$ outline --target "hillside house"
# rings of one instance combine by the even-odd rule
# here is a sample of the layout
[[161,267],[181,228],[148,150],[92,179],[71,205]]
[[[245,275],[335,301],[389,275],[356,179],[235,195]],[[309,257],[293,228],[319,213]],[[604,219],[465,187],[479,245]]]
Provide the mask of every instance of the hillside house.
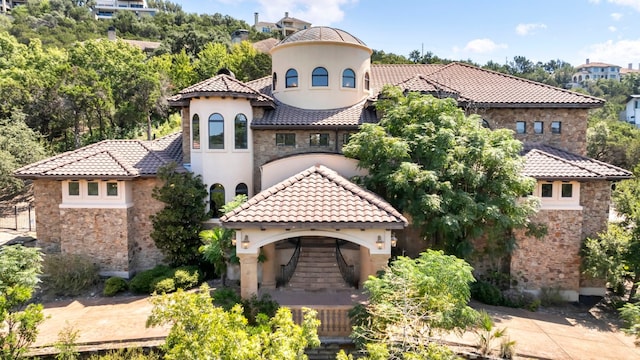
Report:
[[[519,235],[518,246],[510,258],[509,270],[522,290],[536,292],[545,287],[560,287],[568,300],[577,300],[579,295],[603,294],[603,285],[581,279],[579,249],[584,238],[605,229],[609,212],[611,182],[632,176],[628,171],[586,157],[587,111],[604,105],[601,99],[460,63],[379,65],[370,63],[371,49],[358,38],[342,30],[328,27],[314,27],[293,33],[271,49],[273,75],[246,83],[224,73],[188,87],[168,100],[182,112],[182,133],[154,141],[109,140],[31,164],[16,171],[16,176],[34,180],[39,245],[47,250],[93,255],[104,274],[128,276],[162,261],[150,238],[150,214],[162,207],[149,194],[158,181],[154,174],[162,164],[175,160],[184,168],[202,176],[210,191],[211,226],[220,225],[236,229],[236,250],[240,260],[242,296],[250,296],[260,288],[287,287],[321,290],[356,286],[387,264],[393,246],[417,252],[422,243],[406,229],[407,219],[380,197],[351,183],[348,178],[362,173],[355,160],[342,156],[341,149],[361,124],[379,121],[373,105],[385,83],[436,96],[453,97],[468,114],[478,114],[489,129],[508,128],[525,144],[523,155],[526,159],[525,174],[538,180],[535,194],[542,200],[537,219],[547,224],[549,232],[542,240]],[[249,201],[224,217],[216,210],[239,194],[247,194]],[[257,256],[262,252],[267,260],[259,265]]]

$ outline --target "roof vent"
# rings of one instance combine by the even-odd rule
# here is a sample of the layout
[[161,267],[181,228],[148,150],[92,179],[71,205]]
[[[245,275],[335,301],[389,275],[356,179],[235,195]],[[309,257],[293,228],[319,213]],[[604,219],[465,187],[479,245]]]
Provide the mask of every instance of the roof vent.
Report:
[[230,76],[234,78],[236,78],[235,77],[234,73],[230,70],[226,68],[221,68],[217,73],[217,75],[221,75],[222,74]]

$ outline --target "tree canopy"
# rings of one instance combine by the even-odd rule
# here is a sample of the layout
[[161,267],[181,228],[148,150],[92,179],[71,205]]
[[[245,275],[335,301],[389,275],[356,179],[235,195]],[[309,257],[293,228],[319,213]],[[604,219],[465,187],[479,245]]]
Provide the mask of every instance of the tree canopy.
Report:
[[530,196],[536,181],[522,176],[523,159],[520,155],[522,144],[514,139],[511,131],[503,129],[492,130],[484,128],[479,117],[465,115],[453,99],[440,99],[416,93],[403,94],[399,88],[385,87],[376,108],[384,114],[379,124],[365,124],[343,149],[346,156],[357,159],[359,166],[369,171],[369,175],[360,179],[363,185],[382,196],[397,208],[408,215],[426,238],[430,239],[450,253],[467,257],[472,251],[471,240],[484,236],[491,241],[510,241],[512,229],[530,227],[529,217],[535,213],[536,201]]

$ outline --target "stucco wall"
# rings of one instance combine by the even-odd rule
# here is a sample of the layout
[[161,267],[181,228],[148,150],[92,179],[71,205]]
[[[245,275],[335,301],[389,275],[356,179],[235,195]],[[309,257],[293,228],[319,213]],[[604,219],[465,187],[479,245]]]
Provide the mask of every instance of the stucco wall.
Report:
[[188,106],[181,108],[182,137],[182,145],[183,163],[191,163],[191,120],[190,109]]
[[[587,121],[588,109],[505,109],[495,108],[493,109],[474,109],[473,113],[480,115],[483,119],[487,120],[492,129],[504,128],[513,130],[515,138],[523,142],[542,143],[560,148],[573,153],[581,155],[586,155],[586,139]],[[515,134],[516,128],[516,121],[526,121],[527,134]],[[550,126],[552,121],[561,121],[561,134],[552,134]],[[534,134],[534,121],[542,121],[544,125],[542,134]]]
[[62,199],[62,189],[59,181],[38,179],[33,182],[34,196],[34,203],[36,215],[37,245],[46,253],[60,252],[61,243],[60,228],[60,215],[58,206]]

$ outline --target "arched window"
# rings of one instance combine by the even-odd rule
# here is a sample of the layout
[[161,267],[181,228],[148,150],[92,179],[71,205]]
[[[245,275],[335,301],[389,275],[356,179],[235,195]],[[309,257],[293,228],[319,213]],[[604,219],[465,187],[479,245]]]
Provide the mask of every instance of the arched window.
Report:
[[245,183],[241,183],[236,186],[235,193],[236,196],[240,195],[244,195],[248,196],[248,188],[246,184]]
[[365,90],[370,90],[370,77],[368,73],[365,73],[364,80],[364,86]]
[[192,148],[195,149],[200,149],[200,129],[199,116],[198,114],[194,114],[192,118],[192,124],[191,128],[192,134]]
[[486,119],[482,119],[481,122],[481,126],[488,129],[492,129],[491,128],[488,121]]
[[298,74],[296,70],[294,69],[288,69],[285,76],[286,88],[291,88],[298,87]]
[[215,113],[210,116],[208,121],[209,129],[209,149],[224,149],[224,119],[220,113]]
[[351,69],[346,69],[343,71],[342,78],[342,86],[346,88],[354,88],[356,87],[355,82],[356,78],[355,76],[355,72]]
[[277,75],[274,71],[272,78],[272,91],[275,91],[276,90],[277,80]]
[[222,215],[220,210],[225,203],[225,190],[222,184],[216,183],[210,187],[210,215],[214,218],[218,218]]
[[236,115],[234,123],[235,131],[235,149],[248,149],[247,138],[247,119],[245,115],[240,113]]
[[313,70],[312,75],[312,86],[328,86],[328,71],[324,68],[322,67],[318,67]]

